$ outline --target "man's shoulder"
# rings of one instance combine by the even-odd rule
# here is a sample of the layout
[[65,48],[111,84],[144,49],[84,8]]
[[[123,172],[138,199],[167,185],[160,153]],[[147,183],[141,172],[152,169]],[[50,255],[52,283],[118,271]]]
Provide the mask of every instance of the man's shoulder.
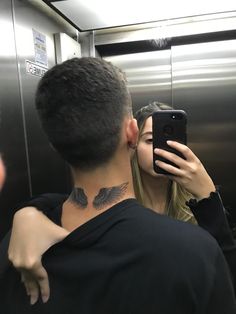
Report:
[[181,249],[188,249],[188,251],[199,250],[207,250],[211,248],[211,250],[218,250],[218,246],[215,239],[206,231],[200,227],[191,223],[177,220],[164,215],[159,214],[150,209],[145,207],[141,205],[137,202],[134,202],[130,211],[130,215],[133,216],[131,222],[133,231],[136,229],[140,236],[148,237],[150,241],[154,241],[158,244],[160,239],[167,245]]

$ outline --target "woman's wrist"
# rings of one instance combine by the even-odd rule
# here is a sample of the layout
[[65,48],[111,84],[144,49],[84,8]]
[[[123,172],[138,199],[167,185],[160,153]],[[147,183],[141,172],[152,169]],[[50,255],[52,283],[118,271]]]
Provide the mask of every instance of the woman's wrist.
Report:
[[193,195],[196,200],[199,201],[206,198],[209,198],[210,194],[211,196],[212,191],[213,193],[216,192],[216,188],[212,180],[211,179],[209,183],[209,180],[207,184],[201,184],[201,185],[197,191],[195,192],[198,192],[193,194]]

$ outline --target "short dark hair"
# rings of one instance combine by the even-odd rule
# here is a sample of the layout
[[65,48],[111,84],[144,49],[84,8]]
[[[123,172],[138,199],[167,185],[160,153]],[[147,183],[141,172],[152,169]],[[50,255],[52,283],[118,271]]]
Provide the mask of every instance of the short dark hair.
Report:
[[110,63],[99,58],[84,57],[82,58],[73,58],[51,68],[43,77],[39,83],[36,94],[36,106],[44,129],[50,141],[54,147],[59,153],[72,167],[87,170],[95,169],[96,167],[105,163],[114,155],[120,139],[121,127],[124,115],[131,110],[131,98],[127,88],[124,74],[121,70]]

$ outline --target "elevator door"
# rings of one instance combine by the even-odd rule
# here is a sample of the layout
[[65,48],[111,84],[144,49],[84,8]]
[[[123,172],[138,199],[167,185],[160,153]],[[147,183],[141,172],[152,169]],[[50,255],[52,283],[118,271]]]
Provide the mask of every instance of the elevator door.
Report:
[[203,162],[213,179],[215,184],[221,186],[221,192],[225,206],[230,210],[234,220],[236,221],[236,214],[233,208],[236,208],[236,203],[234,195],[235,187],[234,175],[236,167],[236,161],[235,157],[236,153],[236,40],[230,40],[226,41],[220,41],[171,47],[172,59],[172,72],[173,104],[175,108],[183,108],[188,114],[188,137],[190,146]]
[[236,40],[222,41],[172,46],[170,50],[166,50],[107,57],[105,59],[115,64],[125,71],[132,96],[134,111],[153,100],[157,100],[171,104],[174,108],[186,110],[188,117],[188,144],[201,160],[216,184],[220,188],[225,206],[230,212],[232,221],[236,221],[236,214],[232,212],[236,205],[233,195],[235,186],[233,172],[236,167],[236,161],[234,157],[236,153],[236,108],[235,104],[236,98]]
[[154,100],[164,102],[171,104],[171,50],[163,50],[161,51],[148,52],[108,57],[104,58],[121,68],[126,74],[129,88],[131,93],[134,113],[139,108]]

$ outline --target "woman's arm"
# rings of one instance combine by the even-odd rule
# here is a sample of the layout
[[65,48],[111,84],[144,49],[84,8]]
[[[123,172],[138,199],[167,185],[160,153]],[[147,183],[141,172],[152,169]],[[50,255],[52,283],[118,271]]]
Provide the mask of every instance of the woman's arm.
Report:
[[21,205],[25,208],[18,209],[14,216],[8,252],[9,259],[12,263],[14,267],[20,271],[27,293],[30,297],[31,304],[34,304],[38,299],[40,292],[44,303],[48,300],[50,292],[49,287],[49,283],[47,273],[41,262],[41,258],[44,252],[56,243],[64,239],[68,235],[68,231],[55,224],[42,213],[48,214],[54,208],[62,204],[67,197],[66,195],[54,194],[46,194],[33,198]]

